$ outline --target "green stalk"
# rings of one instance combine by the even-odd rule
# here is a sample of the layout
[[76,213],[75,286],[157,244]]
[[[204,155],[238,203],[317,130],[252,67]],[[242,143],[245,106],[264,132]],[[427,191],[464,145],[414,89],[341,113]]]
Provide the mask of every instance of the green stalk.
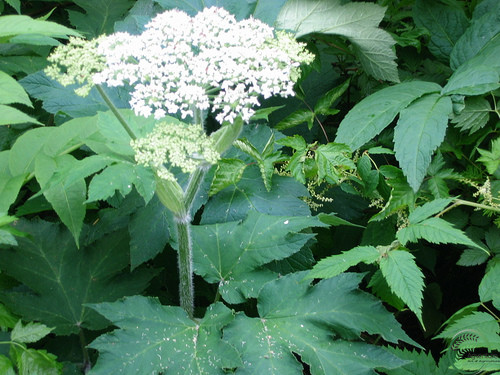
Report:
[[[193,280],[192,257],[191,238],[190,225],[189,221],[177,220],[177,231],[179,251],[178,254],[179,282],[179,294],[181,307],[186,311],[190,318],[193,318],[194,314],[194,291]],[[185,217],[189,220],[189,215]]]
[[99,93],[107,105],[116,117],[125,130],[128,134],[133,140],[137,139],[137,137],[132,130],[128,123],[116,107],[108,96],[104,91],[100,85],[95,85],[96,88]]

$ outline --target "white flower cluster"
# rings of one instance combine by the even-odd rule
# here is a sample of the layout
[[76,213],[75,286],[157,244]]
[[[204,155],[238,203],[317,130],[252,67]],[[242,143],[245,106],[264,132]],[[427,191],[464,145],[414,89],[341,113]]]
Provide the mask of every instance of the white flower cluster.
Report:
[[260,21],[252,18],[238,22],[234,17],[222,8],[210,7],[192,17],[179,10],[171,10],[160,14],[147,24],[144,32],[138,36],[125,33],[116,33],[100,39],[97,52],[105,57],[106,67],[93,76],[94,83],[112,86],[130,85],[134,87],[130,104],[137,114],[147,117],[152,115],[158,120],[169,114],[181,113],[182,118],[194,115],[194,110],[207,110],[211,106],[218,122],[232,122],[240,114],[246,123],[254,113],[253,107],[259,105],[259,96],[266,98],[274,95],[287,96],[293,95],[293,85],[302,63],[310,63],[314,57],[289,34],[282,32],[274,34],[273,29]]
[[131,145],[135,152],[135,158],[137,163],[149,166],[156,170],[159,177],[166,180],[176,181],[175,176],[169,169],[170,166],[176,167],[180,167],[183,172],[188,173],[194,172],[199,165],[208,164],[215,164],[219,160],[220,156],[216,150],[213,140],[206,135],[201,124],[190,125],[180,122],[173,122],[161,121],[156,125],[154,130],[145,137],[130,141]]

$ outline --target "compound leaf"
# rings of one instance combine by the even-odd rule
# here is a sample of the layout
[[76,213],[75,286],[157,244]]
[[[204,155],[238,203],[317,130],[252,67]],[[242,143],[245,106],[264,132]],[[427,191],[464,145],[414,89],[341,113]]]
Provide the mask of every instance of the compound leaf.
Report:
[[154,276],[154,272],[139,269],[132,273],[122,271],[129,265],[128,236],[123,230],[111,233],[97,241],[93,245],[77,250],[70,233],[61,226],[43,221],[35,222],[19,222],[17,228],[31,234],[31,238],[18,238],[19,245],[13,249],[4,248],[0,250],[0,262],[2,271],[24,284],[28,288],[3,291],[0,298],[12,311],[27,320],[38,320],[53,328],[55,334],[65,335],[78,332],[80,327],[99,330],[110,324],[83,304],[114,300],[127,295],[140,293],[148,284],[150,279]]
[[417,192],[426,174],[428,168],[431,162],[431,157],[436,148],[441,144],[444,139],[448,122],[448,116],[452,111],[452,105],[450,97],[441,97],[435,93],[424,97],[416,101],[406,108],[401,111],[400,117],[394,133],[395,151],[397,159],[403,172],[407,177],[409,185]]
[[484,97],[478,96],[465,98],[465,108],[456,116],[452,117],[451,122],[463,132],[467,131],[471,134],[477,131],[485,126],[489,119],[489,113],[491,110],[491,105]]
[[402,330],[391,314],[384,310],[380,302],[372,296],[357,289],[363,275],[351,274],[343,274],[331,279],[321,281],[313,286],[304,280],[305,272],[299,272],[282,277],[265,285],[259,295],[258,300],[259,318],[250,318],[240,313],[225,330],[224,337],[241,353],[243,365],[237,372],[243,374],[295,375],[303,373],[302,365],[296,360],[295,353],[310,366],[312,374],[372,374],[374,368],[395,368],[405,363],[383,349],[359,341],[360,332],[378,333],[389,342],[405,341],[413,343]]
[[143,373],[157,374],[162,373],[183,375],[190,374],[221,375],[225,373],[224,369],[233,369],[241,364],[238,354],[234,348],[221,339],[221,329],[234,319],[232,311],[220,303],[209,306],[203,319],[196,322],[188,317],[182,308],[175,306],[162,306],[158,300],[148,297],[134,296],[115,302],[90,305],[94,309],[119,328],[113,332],[101,336],[91,343],[90,347],[99,350],[100,356],[90,374],[97,375],[106,375],[118,372],[125,375]]
[[399,84],[382,89],[367,97],[353,107],[341,122],[334,142],[347,144],[353,152],[377,135],[393,121],[397,114],[415,100],[426,94],[440,91],[441,87],[437,83],[418,81],[412,81]]
[[217,164],[217,169],[216,169],[209,193],[210,196],[214,195],[225,188],[235,184],[240,180],[247,165],[246,163],[241,160],[232,158],[230,159],[221,159]]
[[396,43],[389,33],[377,27],[385,15],[385,8],[375,4],[365,3],[350,3],[344,4],[338,0],[310,0],[306,1],[296,0],[286,2],[281,10],[276,23],[277,28],[292,30],[296,32],[297,37],[313,33],[319,33],[339,35],[347,38],[352,42],[356,54],[367,73],[378,79],[399,82],[397,67],[395,62],[396,56],[391,47]]

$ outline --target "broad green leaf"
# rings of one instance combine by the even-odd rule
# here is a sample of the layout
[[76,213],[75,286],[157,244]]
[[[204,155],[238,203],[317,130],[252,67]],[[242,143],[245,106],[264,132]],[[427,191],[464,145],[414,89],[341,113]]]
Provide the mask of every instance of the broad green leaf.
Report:
[[293,178],[273,175],[273,186],[271,191],[267,191],[261,179],[257,166],[248,166],[245,170],[241,179],[234,185],[232,185],[221,191],[210,199],[205,206],[202,216],[202,224],[222,223],[223,222],[241,220],[245,218],[249,210],[255,210],[262,213],[270,215],[288,215],[293,216],[310,215],[310,210],[307,204],[298,197],[310,196],[307,189],[300,183]]
[[[488,42],[500,32],[500,7],[498,2],[494,1],[484,1],[475,8],[473,20],[468,28],[460,37],[451,53],[450,60],[450,67],[455,70],[460,66],[478,54]],[[486,9],[484,13],[480,12],[481,6]]]
[[[228,0],[154,0],[166,9],[179,9],[184,11],[193,16],[194,15],[205,8],[214,6],[224,8],[239,20],[247,18],[252,14],[258,18],[257,15],[265,16],[262,13],[269,11],[269,14],[265,14],[267,23],[272,24],[277,15],[279,8],[282,4],[283,0],[276,0],[267,6],[266,7],[267,2],[262,3],[261,1],[255,0],[238,1]],[[258,12],[258,14],[253,14],[254,12]]]
[[274,128],[278,130],[283,130],[300,125],[304,123],[307,123],[309,129],[311,129],[315,118],[314,112],[308,109],[298,109],[286,117],[277,124]]
[[457,41],[464,33],[468,26],[469,22],[462,8],[442,4],[432,0],[417,0],[413,7],[413,17],[416,24],[420,27],[424,27],[429,30],[431,37],[428,45],[429,51],[440,60],[444,62],[448,62],[451,52]]
[[32,103],[27,94],[21,85],[14,79],[4,72],[0,71],[0,104],[5,104],[20,103],[28,106],[33,107]]
[[351,151],[347,145],[335,143],[329,143],[327,144],[318,146],[315,152],[315,158],[318,168],[318,181],[326,180],[328,183],[337,184],[342,177],[342,172],[348,170],[354,170],[356,167],[353,160],[351,158]]
[[490,103],[484,97],[477,96],[465,98],[465,108],[456,116],[452,117],[451,122],[463,132],[469,131],[469,135],[484,127],[488,122],[491,109]]
[[480,283],[478,291],[480,299],[483,302],[493,301],[493,305],[497,307],[500,306],[500,257],[498,256],[494,258],[489,262],[486,273]]
[[0,17],[0,42],[4,43],[14,36],[24,34],[37,34],[67,39],[68,35],[81,36],[77,31],[58,24],[54,22],[40,20],[36,20],[24,15],[9,15]]
[[141,264],[153,258],[163,251],[170,237],[166,209],[156,197],[149,201],[146,206],[138,209],[131,218],[129,225],[129,232],[131,237],[130,242],[130,258],[132,270]]
[[23,351],[18,362],[18,366],[20,374],[24,374],[29,375],[33,374],[56,375],[60,375],[62,372],[62,364],[56,361],[57,357],[53,354],[49,353],[45,350],[37,350],[30,348]]
[[396,157],[403,172],[406,176],[409,184],[415,192],[418,190],[423,180],[426,175],[427,169],[431,162],[432,155],[436,148],[441,144],[444,139],[448,122],[448,117],[452,110],[452,104],[449,97],[441,97],[436,94],[431,94],[423,97],[402,110],[394,134],[395,149]]
[[23,325],[21,320],[19,320],[13,329],[11,333],[11,340],[21,343],[33,343],[39,341],[50,333],[53,329],[48,327],[43,324],[38,323],[30,322],[25,325]]
[[472,247],[482,249],[487,252],[485,249],[473,241],[462,231],[454,227],[448,222],[440,218],[435,217],[431,217],[415,224],[412,224],[399,230],[396,235],[397,239],[404,245],[409,242],[416,242],[420,239],[424,239],[429,242],[437,244],[448,243],[457,244],[461,244]]
[[367,97],[353,107],[340,124],[335,141],[338,143],[345,143],[354,151],[361,147],[367,142],[377,135],[391,123],[399,112],[405,108],[411,103],[423,95],[440,91],[441,87],[435,83],[419,81],[412,81],[399,84],[382,89]]
[[416,224],[440,212],[448,206],[455,198],[442,198],[440,199],[435,199],[420,206],[410,213],[408,219],[411,224]]
[[232,159],[221,159],[217,164],[217,169],[216,169],[209,193],[210,196],[214,195],[227,187],[236,184],[240,180],[247,165],[242,160],[236,159],[230,158]]
[[297,151],[302,151],[306,150],[307,146],[306,142],[302,136],[296,134],[292,136],[283,138],[276,141],[276,143],[285,146],[289,147]]
[[281,9],[287,0],[274,0],[272,1],[257,1],[253,15],[256,18],[270,25],[274,25],[277,18]]
[[321,222],[322,222],[330,226],[340,226],[342,225],[363,228],[363,226],[352,223],[335,215],[334,213],[327,214],[323,213],[319,213],[317,216]]
[[395,42],[389,33],[377,27],[385,15],[385,8],[376,4],[366,3],[344,3],[338,0],[290,0],[283,6],[276,22],[276,27],[294,31],[298,37],[313,33],[333,34],[345,37],[354,45],[356,54],[367,73],[378,79],[399,82],[397,67],[395,62],[396,56],[392,48]]
[[[447,84],[442,90],[442,94],[449,93],[462,93],[465,95],[478,95],[489,92],[498,86],[498,76],[500,73],[500,61],[497,59],[500,52],[500,33],[498,33],[487,42],[476,55],[459,66],[450,78]],[[475,84],[474,80],[478,80],[477,85]]]
[[269,262],[286,258],[299,251],[309,239],[313,237],[313,234],[298,233],[303,229],[311,227],[326,227],[317,217],[303,216],[269,216],[251,210],[244,222],[229,222],[221,224],[202,225],[192,227],[193,254],[193,264],[195,272],[201,276],[209,283],[219,283],[219,289],[223,296],[236,286],[232,286],[232,280],[245,280],[246,274]]
[[396,368],[404,363],[381,348],[358,341],[361,333],[379,334],[388,342],[407,341],[413,343],[401,329],[395,320],[374,297],[357,289],[362,276],[354,274],[343,274],[331,279],[321,281],[313,286],[303,279],[305,273],[295,273],[266,284],[258,297],[258,306],[259,318],[250,318],[240,313],[224,332],[224,337],[240,352],[244,365],[237,370],[239,374],[293,375],[303,373],[302,365],[292,353],[297,353],[303,361],[310,366],[312,374],[372,374],[374,368]]
[[3,355],[0,355],[0,373],[6,375],[16,375],[13,365],[9,358]]
[[0,176],[3,176],[0,179],[0,212],[7,212],[12,204],[14,203],[23,184],[27,175],[22,173],[13,177],[9,166],[9,162],[11,150],[9,150],[0,152]]
[[74,0],[74,3],[83,9],[85,13],[77,11],[71,9],[67,10],[70,22],[81,32],[86,35],[88,39],[113,32],[114,23],[122,18],[128,10],[132,7],[133,3],[131,0]]
[[373,264],[380,256],[379,251],[373,246],[358,246],[350,250],[342,252],[342,254],[330,256],[319,261],[308,274],[306,278],[319,278],[324,279],[333,277],[347,270],[352,266],[354,266],[360,263]]
[[221,338],[221,330],[234,319],[233,312],[221,303],[211,305],[202,319],[195,321],[189,318],[182,308],[175,306],[162,306],[157,299],[139,296],[135,296],[111,303],[94,304],[90,306],[119,328],[110,333],[100,336],[89,345],[100,352],[99,359],[90,373],[94,375],[107,375],[119,372],[124,375],[141,373],[156,374],[162,373],[183,375],[192,374],[221,375],[225,373],[224,369],[232,369],[240,366],[241,362],[235,349]]
[[137,270],[132,273],[123,270],[129,266],[128,235],[123,231],[109,233],[92,245],[78,250],[70,233],[62,226],[41,221],[31,222],[18,222],[18,228],[31,234],[31,238],[18,238],[19,246],[11,249],[6,248],[0,249],[0,265],[2,272],[21,282],[29,289],[2,291],[0,298],[12,311],[27,320],[37,320],[55,329],[53,332],[59,335],[78,333],[81,327],[89,329],[104,329],[109,323],[82,304],[116,300],[121,297],[142,292],[154,275],[154,271],[144,270]]
[[18,138],[12,147],[9,153],[9,165],[10,171],[13,176],[34,172],[36,156],[44,146],[44,144],[53,134],[53,128],[44,127],[46,128],[41,128],[33,129],[25,133]]
[[422,324],[422,304],[424,281],[424,275],[416,264],[414,256],[407,251],[401,250],[394,250],[386,253],[386,256],[381,257],[379,265],[382,273],[392,291],[408,305],[409,309],[415,313]]
[[[56,212],[63,223],[65,224],[72,234],[78,247],[79,245],[79,238],[86,212],[86,207],[84,203],[86,198],[87,187],[84,179],[80,178],[69,186],[65,186],[64,183],[52,184],[50,188],[44,191],[44,196]],[[54,175],[57,170],[64,169],[69,169],[77,163],[77,160],[69,154],[65,154],[55,158],[47,157],[43,155],[38,155],[35,164],[35,175],[41,188],[44,189]]]
[[137,35],[144,31],[144,26],[155,16],[163,10],[155,1],[151,0],[138,0],[128,12],[126,17],[122,20],[115,22],[114,29],[115,32],[127,32],[130,34]]
[[17,109],[6,105],[0,104],[0,125],[11,125],[16,124],[31,123],[35,124],[42,125],[41,123],[32,117]]
[[452,75],[446,86],[442,89],[441,95],[451,95],[456,94],[473,96],[474,95],[480,95],[497,89],[500,85],[498,68],[482,65],[478,65],[471,69],[458,71]]

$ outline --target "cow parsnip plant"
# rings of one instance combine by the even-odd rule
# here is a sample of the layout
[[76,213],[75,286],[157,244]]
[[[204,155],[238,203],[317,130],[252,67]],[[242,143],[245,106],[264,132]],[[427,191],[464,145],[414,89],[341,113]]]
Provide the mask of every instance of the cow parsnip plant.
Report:
[[[390,374],[455,373],[469,365],[449,352],[436,364],[430,354],[414,350],[433,336],[443,340],[443,350],[460,331],[474,328],[479,334],[466,349],[498,350],[499,210],[498,69],[500,9],[494,0],[484,0],[464,8],[425,0],[357,2],[331,0],[227,1],[200,5],[198,1],[148,0],[133,2],[119,0],[73,1],[75,7],[49,16],[78,30],[23,16],[0,16],[0,41],[8,47],[0,51],[1,111],[6,126],[0,128],[0,282],[0,326],[11,329],[0,342],[11,349],[10,356],[0,355],[0,370],[59,373],[246,374]],[[437,282],[453,274],[441,269],[443,256],[449,264],[455,253],[456,268],[488,264],[476,287],[478,295],[449,312],[439,301],[449,292]],[[8,0],[6,10],[21,13],[24,5]],[[26,92],[40,102],[34,107]],[[445,323],[443,313],[454,314]]]

